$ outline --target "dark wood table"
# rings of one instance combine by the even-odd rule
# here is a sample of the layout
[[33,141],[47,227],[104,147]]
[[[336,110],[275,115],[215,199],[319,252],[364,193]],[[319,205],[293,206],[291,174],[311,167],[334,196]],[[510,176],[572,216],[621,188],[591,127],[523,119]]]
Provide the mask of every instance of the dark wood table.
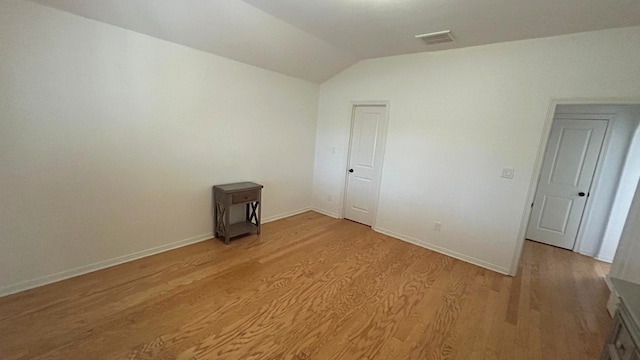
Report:
[[[263,186],[259,184],[251,182],[240,182],[213,186],[214,210],[214,236],[224,238],[224,242],[228,244],[231,238],[239,235],[248,234],[254,231],[259,235],[261,228],[261,193]],[[245,205],[245,220],[241,222],[230,224],[230,211],[232,205]]]

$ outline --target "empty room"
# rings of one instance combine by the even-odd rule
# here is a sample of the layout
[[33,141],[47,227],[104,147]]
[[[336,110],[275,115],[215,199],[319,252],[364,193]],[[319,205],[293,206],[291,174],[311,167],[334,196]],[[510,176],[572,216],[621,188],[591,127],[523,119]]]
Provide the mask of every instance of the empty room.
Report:
[[640,360],[640,2],[636,0],[593,1],[287,0],[0,0],[0,359],[393,359],[511,359]]

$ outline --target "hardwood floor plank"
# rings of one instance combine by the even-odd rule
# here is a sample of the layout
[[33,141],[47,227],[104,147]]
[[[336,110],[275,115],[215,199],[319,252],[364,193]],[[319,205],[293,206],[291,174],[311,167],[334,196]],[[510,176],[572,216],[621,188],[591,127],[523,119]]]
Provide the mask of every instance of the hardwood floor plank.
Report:
[[472,284],[467,290],[467,300],[463,307],[461,319],[458,323],[456,332],[458,339],[455,344],[454,349],[454,359],[467,359],[471,358],[474,351],[474,347],[476,339],[476,335],[479,331],[482,323],[481,320],[488,302],[487,299],[488,295],[491,290],[489,281],[491,280],[484,271],[480,269],[475,269],[476,273],[475,278]]
[[603,280],[609,265],[575,253],[526,241],[518,276],[513,279],[377,233],[366,226],[309,212],[263,225],[262,235],[240,238],[227,245],[214,239],[9,296],[0,299],[0,359],[368,359],[597,359],[610,321],[606,310],[608,290]]
[[542,352],[542,348],[541,325],[540,314],[537,310],[533,310],[528,314],[529,321],[529,325],[527,351],[527,360],[543,360]]

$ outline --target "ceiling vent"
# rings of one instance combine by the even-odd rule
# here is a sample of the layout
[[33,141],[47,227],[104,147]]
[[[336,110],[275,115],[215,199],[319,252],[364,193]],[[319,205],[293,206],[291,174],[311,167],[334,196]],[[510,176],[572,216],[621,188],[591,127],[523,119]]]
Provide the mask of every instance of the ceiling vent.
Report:
[[416,35],[415,38],[420,39],[427,45],[434,45],[444,43],[453,42],[454,40],[450,30],[443,31],[435,32],[420,35]]

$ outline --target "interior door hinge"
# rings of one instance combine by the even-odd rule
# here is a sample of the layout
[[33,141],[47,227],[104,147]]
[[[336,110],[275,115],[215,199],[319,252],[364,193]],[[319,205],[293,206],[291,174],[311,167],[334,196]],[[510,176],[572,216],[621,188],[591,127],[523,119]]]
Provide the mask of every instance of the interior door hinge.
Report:
[[534,205],[534,204],[532,201],[531,206],[532,209]]

